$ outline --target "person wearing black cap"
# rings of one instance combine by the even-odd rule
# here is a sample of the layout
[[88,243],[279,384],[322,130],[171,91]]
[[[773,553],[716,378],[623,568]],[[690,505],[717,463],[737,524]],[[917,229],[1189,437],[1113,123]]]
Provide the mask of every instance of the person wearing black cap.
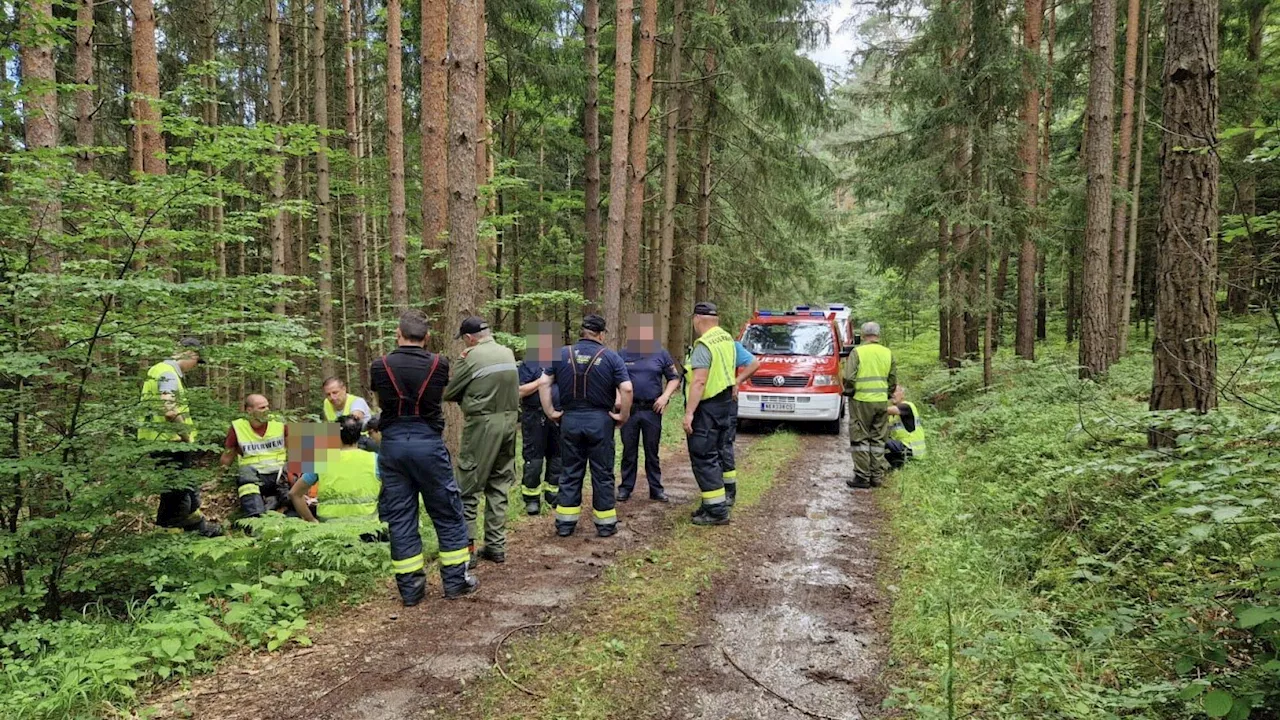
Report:
[[457,335],[468,345],[453,367],[443,400],[458,402],[465,419],[458,462],[463,503],[474,566],[474,550],[478,532],[479,503],[482,496],[485,501],[484,526],[485,544],[478,556],[496,563],[505,562],[506,518],[508,495],[515,481],[515,456],[517,419],[519,407],[519,382],[516,363],[512,350],[495,342],[488,324],[480,317],[468,317],[462,323]]
[[[184,376],[202,362],[201,354],[202,346],[198,338],[188,337],[182,339],[172,358],[153,365],[149,370],[141,391],[140,406],[146,414],[139,418],[137,434],[138,441],[154,444],[157,448],[150,453],[159,466],[167,467],[181,474],[192,467],[193,451],[186,448],[197,440],[197,431],[186,395]],[[201,502],[199,488],[187,485],[192,479],[187,478],[178,480],[184,485],[163,491],[160,496],[156,524],[168,528],[179,528],[212,537],[222,534],[219,526],[206,520],[200,510]]]
[[563,348],[557,361],[553,362],[553,375],[564,410],[554,408],[551,387],[546,383],[539,388],[540,399],[545,415],[561,424],[561,448],[563,467],[554,516],[557,534],[562,537],[572,535],[581,514],[583,484],[588,464],[591,469],[593,517],[599,537],[613,536],[618,529],[613,469],[615,458],[614,430],[627,422],[632,405],[632,385],[622,358],[602,343],[606,327],[604,318],[591,314],[584,317],[580,342]]
[[736,350],[733,337],[719,326],[717,306],[709,302],[699,302],[694,306],[693,325],[697,335],[687,369],[690,380],[687,389],[684,429],[688,438],[688,449],[693,473],[701,492],[701,505],[693,514],[693,523],[699,525],[728,525],[729,516],[720,451],[726,434],[730,432],[733,415],[733,389],[736,384],[735,360]]
[[377,467],[383,484],[379,504],[379,517],[388,524],[393,572],[403,604],[407,607],[421,603],[426,591],[425,559],[418,521],[419,496],[434,526],[438,540],[440,572],[446,598],[455,598],[474,592],[479,583],[466,571],[469,555],[467,532],[461,497],[453,472],[452,463],[442,435],[445,426],[441,405],[450,370],[448,359],[425,350],[429,324],[421,311],[412,310],[402,313],[396,333],[397,350],[372,362],[370,368],[370,385],[380,401],[379,427],[382,437]]

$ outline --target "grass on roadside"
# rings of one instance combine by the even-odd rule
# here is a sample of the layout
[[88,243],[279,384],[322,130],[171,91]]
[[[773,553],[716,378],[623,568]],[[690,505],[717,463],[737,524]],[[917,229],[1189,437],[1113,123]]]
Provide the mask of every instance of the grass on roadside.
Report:
[[657,546],[632,552],[606,571],[603,579],[572,612],[536,633],[511,639],[503,648],[502,663],[513,680],[546,696],[534,699],[509,684],[493,670],[467,693],[468,714],[485,719],[551,717],[599,718],[648,717],[659,711],[654,694],[661,684],[661,671],[674,670],[674,654],[663,645],[684,642],[696,633],[698,594],[710,586],[712,575],[723,569],[738,536],[750,530],[742,516],[762,498],[797,452],[798,437],[789,433],[779,433],[759,439],[739,463],[739,491],[735,525],[711,529],[693,526],[681,512],[669,537]]

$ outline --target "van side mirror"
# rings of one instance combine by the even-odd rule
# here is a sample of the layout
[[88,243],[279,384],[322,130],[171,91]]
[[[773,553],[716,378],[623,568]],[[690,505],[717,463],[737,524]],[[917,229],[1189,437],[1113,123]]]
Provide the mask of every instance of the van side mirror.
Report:
[[854,347],[852,346],[845,346],[840,349],[840,357],[845,358],[849,357],[853,353]]

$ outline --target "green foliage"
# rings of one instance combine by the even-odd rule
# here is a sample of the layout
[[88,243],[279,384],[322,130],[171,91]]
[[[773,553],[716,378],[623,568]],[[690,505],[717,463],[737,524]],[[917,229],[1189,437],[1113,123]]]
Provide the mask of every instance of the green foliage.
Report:
[[[901,576],[894,613],[895,691],[889,704],[926,717],[1271,717],[1280,707],[1280,506],[1273,479],[1280,470],[1280,426],[1273,415],[1235,402],[1207,416],[1179,413],[1151,415],[1143,407],[1152,365],[1144,353],[1116,365],[1103,385],[1078,381],[1068,354],[1055,351],[1035,365],[1002,359],[995,388],[982,392],[980,366],[967,366],[960,373],[929,372],[912,392],[951,411],[929,421],[931,457],[898,474],[890,491]],[[1222,363],[1242,366],[1227,388],[1258,406],[1277,388],[1276,339],[1255,337],[1258,329],[1235,327],[1224,343]],[[1175,450],[1147,450],[1147,428],[1156,426],[1179,436]],[[955,663],[956,716],[950,715],[942,690],[947,663]],[[931,354],[930,337],[905,352],[908,365]],[[954,608],[955,654],[946,652],[947,607]]]

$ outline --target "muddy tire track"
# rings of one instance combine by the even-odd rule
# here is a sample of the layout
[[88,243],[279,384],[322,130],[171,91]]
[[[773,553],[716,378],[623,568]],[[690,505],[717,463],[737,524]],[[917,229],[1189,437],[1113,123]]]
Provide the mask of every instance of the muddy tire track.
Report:
[[707,720],[766,718],[773,720],[804,720],[813,716],[849,720],[875,716],[884,693],[878,679],[884,655],[889,606],[877,582],[878,536],[882,523],[871,490],[849,490],[843,482],[852,474],[846,437],[804,434],[798,459],[761,501],[757,527],[740,546],[732,570],[717,579],[711,600],[705,606],[702,636],[682,653],[681,673],[672,681],[687,692],[669,716]]
[[[454,694],[491,667],[495,645],[510,630],[562,616],[620,554],[657,543],[668,533],[678,514],[687,512],[699,496],[684,448],[664,456],[664,482],[671,504],[650,502],[644,489],[619,507],[620,531],[612,538],[597,538],[588,515],[572,538],[556,538],[550,514],[519,520],[509,527],[507,562],[500,566],[482,560],[476,571],[482,586],[474,597],[445,602],[434,572],[427,600],[415,608],[402,608],[389,581],[376,599],[324,621],[312,648],[273,653],[247,653],[228,660],[212,675],[195,679],[188,690],[171,690],[151,700],[159,715],[242,720],[306,718],[310,720],[390,720],[416,716]],[[744,449],[751,441],[745,438],[738,444]]]

